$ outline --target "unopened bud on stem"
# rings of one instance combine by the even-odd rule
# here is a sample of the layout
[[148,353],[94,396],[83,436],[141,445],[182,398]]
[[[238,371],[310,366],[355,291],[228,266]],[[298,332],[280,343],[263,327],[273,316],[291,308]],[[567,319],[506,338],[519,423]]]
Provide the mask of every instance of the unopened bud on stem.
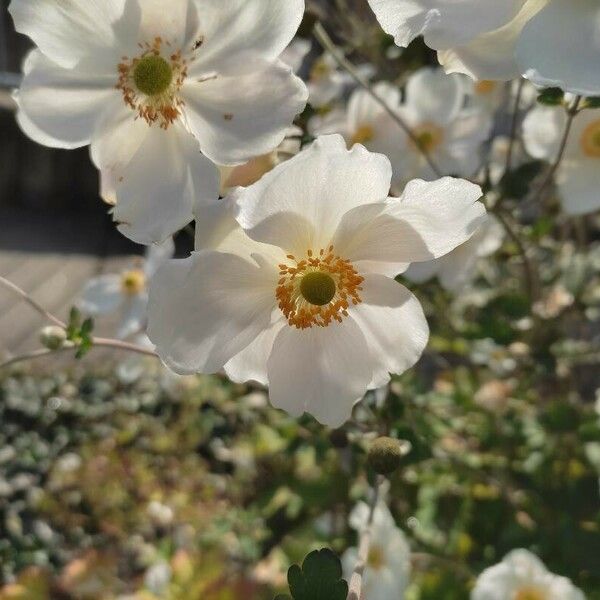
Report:
[[377,474],[384,475],[388,475],[397,470],[400,466],[402,458],[410,452],[411,448],[410,442],[387,437],[378,437],[371,445],[368,452],[368,461],[369,465]]

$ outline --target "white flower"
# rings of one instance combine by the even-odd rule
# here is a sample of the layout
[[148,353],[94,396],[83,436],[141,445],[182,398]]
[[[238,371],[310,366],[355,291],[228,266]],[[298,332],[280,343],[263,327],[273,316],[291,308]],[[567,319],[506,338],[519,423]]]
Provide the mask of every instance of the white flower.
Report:
[[[448,76],[440,69],[423,68],[415,73],[409,80],[406,87],[406,100],[399,110],[401,116],[420,141],[422,148],[426,149],[433,160],[443,172],[457,175],[472,176],[479,166],[480,145],[489,137],[492,125],[490,112],[479,107],[465,109],[465,88],[459,76]],[[402,132],[398,132],[398,143],[401,147],[393,157],[403,157],[401,161],[396,161],[395,169],[404,173],[406,178],[419,177],[433,179],[434,175],[416,144]]]
[[[600,208],[600,128],[600,113],[595,110],[584,110],[576,116],[568,140],[564,156],[556,176],[556,181],[561,198],[564,211],[572,216],[594,212]],[[526,150],[533,158],[555,161],[566,124],[566,115],[563,107],[538,106],[527,115],[523,125],[523,138]]]
[[385,32],[394,35],[397,44],[404,47],[419,35],[423,35],[427,45],[438,51],[438,58],[448,72],[466,73],[477,79],[491,79],[508,80],[522,74],[538,85],[561,87],[566,90],[585,95],[593,95],[600,92],[600,72],[597,67],[600,57],[600,5],[594,0],[368,0]]
[[[316,136],[337,133],[342,134],[350,148],[357,142],[363,145],[369,150],[387,155],[394,169],[394,179],[400,176],[397,166],[402,166],[405,152],[403,144],[398,141],[404,134],[397,124],[389,114],[367,91],[361,88],[354,91],[350,97],[347,108],[338,107],[323,115],[315,115],[309,123],[309,131]],[[401,94],[399,88],[386,82],[379,82],[373,86],[373,91],[393,110],[398,111],[401,103]]]
[[211,203],[218,198],[218,172],[214,164],[234,165],[274,149],[281,141],[292,120],[307,102],[306,86],[277,58],[293,37],[304,13],[304,0],[204,0],[169,0],[168,11],[159,0],[110,0],[100,3],[87,0],[13,0],[10,8],[17,30],[30,36],[38,46],[25,61],[23,82],[16,96],[21,126],[30,137],[45,145],[70,149],[91,144],[91,155],[102,176],[102,195],[117,202],[113,214],[123,233],[139,243],[159,243],[192,220],[192,202]]
[[416,181],[409,185],[401,199],[388,199],[391,176],[390,160],[358,145],[348,152],[341,136],[325,136],[295,157],[275,168],[251,187],[235,189],[228,201],[236,204],[236,219],[227,216],[228,204],[214,208],[216,222],[198,222],[197,251],[189,259],[172,262],[160,268],[151,285],[148,334],[164,362],[178,373],[214,373],[224,368],[233,381],[256,381],[269,387],[272,404],[296,416],[308,412],[327,425],[338,426],[348,418],[354,405],[368,389],[376,389],[389,380],[389,373],[401,373],[416,363],[426,344],[429,332],[418,300],[392,278],[411,263],[441,256],[469,238],[485,214],[479,187],[468,182],[446,178],[432,184]]
[[[363,591],[364,597],[370,600],[402,600],[409,581],[410,571],[410,549],[404,533],[398,528],[388,508],[385,503],[379,502],[375,508],[373,523],[373,534],[363,580]],[[362,501],[355,507],[350,516],[350,526],[361,534],[368,525],[369,507]],[[350,548],[344,553],[342,560],[345,577],[350,578],[358,559],[358,548]]]
[[296,74],[300,69],[306,57],[309,53],[311,48],[311,41],[301,38],[295,38],[292,42],[283,52],[280,57],[280,60],[291,67]]
[[[159,267],[173,256],[175,250],[173,241],[170,237],[166,242],[160,245],[149,247],[142,265],[137,265],[118,274],[106,274],[90,279],[84,287],[78,305],[80,309],[84,314],[95,317],[115,313],[120,314],[118,329],[116,334],[117,338],[122,339],[141,332],[145,325],[148,296],[148,286],[149,282]],[[135,364],[139,363],[139,357],[135,357]]]
[[509,553],[502,562],[485,570],[479,577],[471,595],[471,600],[586,600],[582,591],[575,587],[569,579],[555,575],[549,572],[537,556],[524,549],[518,549]]
[[403,275],[408,279],[416,283],[421,283],[437,276],[442,286],[449,291],[457,293],[471,283],[475,275],[479,259],[490,256],[496,252],[502,245],[505,235],[502,225],[493,216],[489,215],[486,220],[469,240],[448,254],[433,261],[413,264]]

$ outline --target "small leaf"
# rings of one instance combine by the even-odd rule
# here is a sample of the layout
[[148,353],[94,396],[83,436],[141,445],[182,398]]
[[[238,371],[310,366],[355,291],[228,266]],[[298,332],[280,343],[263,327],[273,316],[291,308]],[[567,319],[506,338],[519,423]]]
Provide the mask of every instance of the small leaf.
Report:
[[82,337],[89,337],[90,333],[93,331],[94,327],[94,322],[92,318],[88,318],[82,324],[80,332]]
[[557,106],[562,104],[564,99],[564,94],[563,90],[559,88],[554,87],[542,90],[537,99],[539,103],[546,105],[553,106]]
[[72,307],[70,311],[68,324],[66,330],[67,335],[67,339],[75,342],[78,336],[81,322],[81,313],[76,307]]
[[[288,581],[293,600],[346,600],[348,592],[348,584],[342,578],[342,569],[340,559],[329,549],[324,549],[312,552],[305,558],[302,567],[294,565],[288,570]],[[286,596],[280,596],[275,600],[284,600]]]
[[600,97],[588,97],[590,98],[586,98],[584,104],[585,108],[592,108],[590,109],[600,108]]

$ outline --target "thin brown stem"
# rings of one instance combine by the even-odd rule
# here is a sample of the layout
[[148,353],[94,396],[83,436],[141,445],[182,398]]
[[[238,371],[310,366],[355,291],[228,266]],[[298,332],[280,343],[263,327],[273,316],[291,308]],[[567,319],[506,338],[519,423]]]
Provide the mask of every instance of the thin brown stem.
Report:
[[350,580],[347,600],[362,600],[362,584],[364,571],[367,565],[373,533],[373,524],[375,511],[379,498],[380,487],[383,479],[381,476],[377,476],[373,488],[373,492],[369,508],[369,515],[367,525],[360,537],[358,559]]
[[23,290],[5,278],[0,276],[0,284],[7,288],[13,292],[40,314],[55,325],[64,329],[66,328],[66,324],[45,309]]
[[422,155],[430,167],[437,177],[441,177],[445,174],[434,161],[421,141],[397,112],[384,101],[372,88],[367,80],[361,75],[353,64],[347,60],[342,51],[337,47],[324,28],[321,23],[317,23],[314,28],[314,35],[325,51],[330,53],[339,66],[349,73],[352,78],[362,87],[366,90],[369,94],[386,112],[410,139]]
[[516,142],[522,94],[524,89],[525,79],[521,78],[519,81],[513,110],[511,126],[509,142],[504,173],[506,175],[511,171],[512,167],[515,146]]
[[555,159],[539,187],[533,195],[531,201],[536,202],[541,198],[546,189],[552,181],[560,166],[564,157],[570,133],[571,133],[573,122],[579,111],[582,99],[582,96],[577,96],[567,110],[567,120],[556,159]]

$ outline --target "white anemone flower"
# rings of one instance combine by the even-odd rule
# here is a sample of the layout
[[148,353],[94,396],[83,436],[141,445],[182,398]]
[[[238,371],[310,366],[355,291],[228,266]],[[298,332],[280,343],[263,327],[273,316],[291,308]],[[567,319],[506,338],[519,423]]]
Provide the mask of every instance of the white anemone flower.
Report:
[[13,0],[10,6],[16,29],[32,38],[37,45],[25,61],[23,82],[15,97],[19,107],[18,120],[26,134],[42,144],[66,149],[91,145],[92,160],[101,171],[103,197],[116,201],[114,217],[123,233],[135,241],[146,244],[161,242],[193,219],[193,202],[211,203],[218,199],[219,182],[216,164],[237,165],[274,149],[282,140],[295,115],[303,109],[307,99],[306,86],[277,58],[294,36],[304,13],[304,0],[202,0],[170,0],[167,7],[157,0],[67,0]]
[[[480,187],[465,181],[446,178],[430,185],[419,180],[409,185],[401,198],[388,198],[392,173],[389,160],[356,144],[350,152],[341,136],[324,136],[298,155],[278,166],[251,187],[234,189],[214,223],[199,222],[196,252],[186,260],[171,261],[158,270],[150,289],[148,334],[165,364],[180,374],[225,372],[235,382],[255,381],[269,387],[271,403],[297,417],[306,411],[325,424],[337,427],[350,417],[353,405],[370,389],[377,389],[389,381],[390,373],[401,373],[415,364],[427,344],[428,327],[418,300],[392,277],[406,269],[409,263],[440,257],[468,239],[485,216]],[[229,203],[235,205],[235,218],[228,216]]]
[[[556,175],[556,181],[563,209],[567,214],[578,215],[590,213],[600,209],[600,113],[596,110],[583,110],[574,120],[564,155]],[[567,117],[563,107],[538,106],[527,115],[523,125],[523,139],[526,150],[532,157],[553,162],[557,156],[564,133]]]
[[175,250],[173,241],[170,237],[166,242],[148,248],[145,259],[118,274],[106,274],[90,279],[86,284],[82,292],[78,305],[83,314],[94,317],[115,314],[119,314],[119,322],[116,337],[122,339],[141,333],[145,327],[148,296],[148,284],[160,266],[173,257]]
[[[488,139],[493,124],[490,112],[480,107],[465,108],[466,91],[460,76],[448,76],[440,69],[423,68],[416,72],[407,82],[405,103],[399,108],[399,113],[430,156],[443,172],[463,176],[471,176],[478,170],[481,144]],[[395,168],[407,178],[420,177],[427,179],[436,178],[416,143],[396,128],[399,148],[393,156],[397,158]]]
[[509,553],[502,562],[485,570],[479,577],[471,594],[471,600],[586,600],[583,592],[574,586],[569,579],[550,573],[537,556],[524,549],[518,549]]
[[423,35],[427,45],[438,51],[438,58],[447,71],[465,73],[477,79],[509,80],[521,74],[537,85],[559,87],[578,94],[591,95],[600,93],[600,72],[597,67],[600,57],[600,6],[596,0],[368,0],[384,30],[395,37],[396,44],[405,47],[419,35]]
[[[375,100],[369,92],[361,88],[354,91],[350,97],[346,108],[338,107],[323,115],[315,115],[309,123],[309,132],[316,136],[339,133],[344,137],[349,147],[357,143],[364,145],[368,150],[387,155],[391,162],[394,170],[394,180],[400,176],[405,150],[398,140],[403,134],[398,125],[386,110]],[[399,88],[386,82],[379,82],[373,86],[373,90],[393,110],[398,111],[401,103],[401,94]]]
[[495,217],[488,215],[487,219],[481,225],[473,236],[466,242],[445,256],[433,261],[414,264],[403,274],[408,280],[417,283],[422,283],[431,279],[436,276],[443,288],[453,293],[458,293],[471,283],[476,274],[479,260],[492,255],[501,247],[505,237],[505,232],[502,226]]
[[[410,549],[404,533],[397,527],[394,519],[385,503],[381,501],[376,505],[373,517],[373,530],[369,552],[363,578],[363,591],[364,597],[370,600],[402,600],[409,582],[410,572]],[[362,502],[355,507],[350,516],[350,526],[360,534],[364,531],[368,524],[369,508],[366,503]],[[358,561],[358,548],[349,548],[342,557],[342,561],[345,577],[350,577]]]

